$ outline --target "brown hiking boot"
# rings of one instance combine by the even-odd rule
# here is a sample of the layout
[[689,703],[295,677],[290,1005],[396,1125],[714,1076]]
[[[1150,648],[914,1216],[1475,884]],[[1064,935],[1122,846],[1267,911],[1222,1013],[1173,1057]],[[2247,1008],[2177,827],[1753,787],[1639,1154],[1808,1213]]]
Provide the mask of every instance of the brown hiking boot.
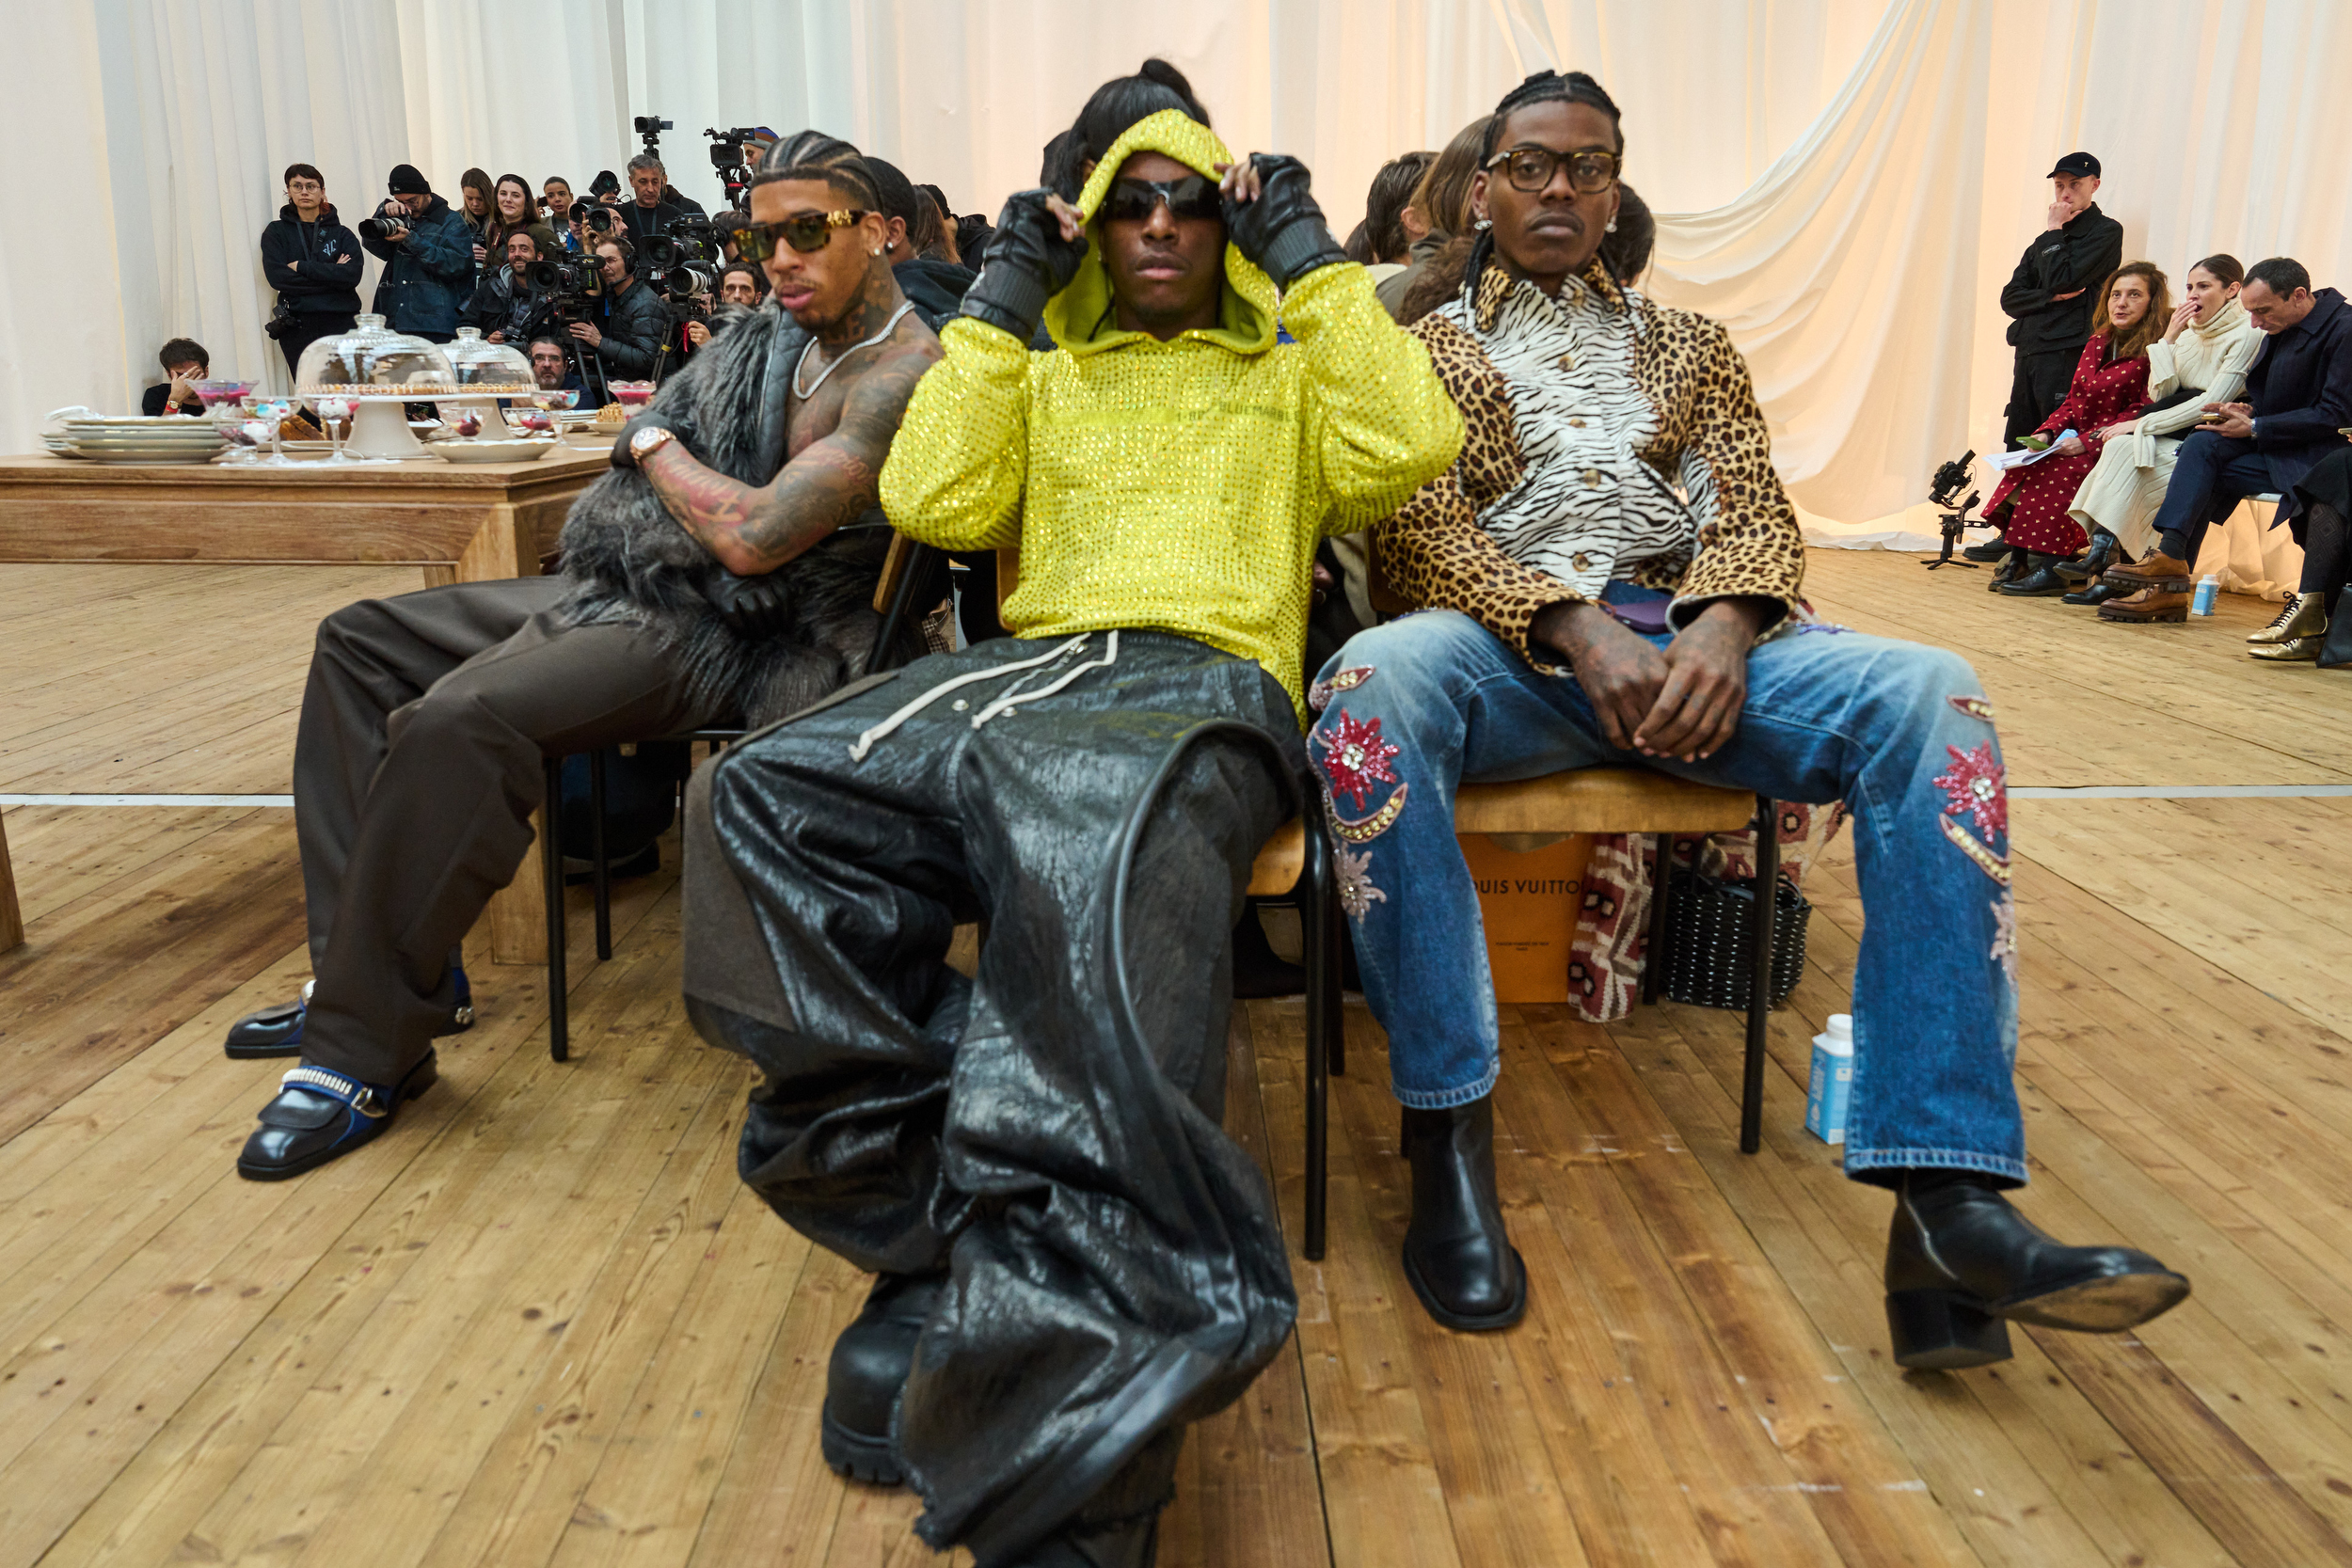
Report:
[[2142,587],[2152,583],[2178,581],[2185,586],[2189,580],[2191,568],[2188,562],[2162,553],[2153,553],[2136,562],[2109,567],[2103,579],[2126,588]]
[[2190,601],[2189,592],[2144,585],[2137,592],[2100,605],[2097,612],[2099,619],[2122,624],[2180,623],[2186,620]]

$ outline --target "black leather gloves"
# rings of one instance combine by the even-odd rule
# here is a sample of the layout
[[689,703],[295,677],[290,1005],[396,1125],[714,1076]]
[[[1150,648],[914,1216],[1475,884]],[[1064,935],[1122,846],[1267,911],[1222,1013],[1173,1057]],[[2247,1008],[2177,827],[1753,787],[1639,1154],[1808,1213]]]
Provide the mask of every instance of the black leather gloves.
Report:
[[611,464],[613,468],[633,470],[638,467],[631,443],[637,436],[649,429],[664,429],[676,433],[680,423],[663,411],[649,407],[628,420],[623,427],[611,451]]
[[1085,237],[1064,241],[1058,219],[1046,203],[1051,191],[1041,188],[1017,192],[1006,201],[994,231],[982,252],[980,274],[962,300],[960,313],[999,327],[1025,342],[1034,336],[1046,303],[1073,279],[1089,245]]
[[792,599],[788,586],[775,573],[747,578],[713,564],[703,584],[704,595],[718,615],[737,635],[753,640],[764,639],[786,629],[791,620]]
[[1344,250],[1331,233],[1321,209],[1311,193],[1309,169],[1298,160],[1285,155],[1254,153],[1249,161],[1261,182],[1261,194],[1246,204],[1226,196],[1221,204],[1229,239],[1285,293],[1297,278],[1323,265],[1346,260]]

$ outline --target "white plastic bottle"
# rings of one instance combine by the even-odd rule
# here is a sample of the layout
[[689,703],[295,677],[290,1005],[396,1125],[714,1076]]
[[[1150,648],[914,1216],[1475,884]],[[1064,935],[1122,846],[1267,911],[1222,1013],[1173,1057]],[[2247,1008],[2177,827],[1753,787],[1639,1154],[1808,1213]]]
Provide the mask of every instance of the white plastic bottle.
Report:
[[2219,587],[2217,575],[2209,573],[2201,577],[2195,585],[2189,613],[2198,616],[2210,616],[2215,613]]
[[1824,1033],[1814,1037],[1805,1126],[1827,1144],[1839,1145],[1844,1142],[1852,1079],[1853,1049],[1851,1015],[1834,1014],[1829,1017]]

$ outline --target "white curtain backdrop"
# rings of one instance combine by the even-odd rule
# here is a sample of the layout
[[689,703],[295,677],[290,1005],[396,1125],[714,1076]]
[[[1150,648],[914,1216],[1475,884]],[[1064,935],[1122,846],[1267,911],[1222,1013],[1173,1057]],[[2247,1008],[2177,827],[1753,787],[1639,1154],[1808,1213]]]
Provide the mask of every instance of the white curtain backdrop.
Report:
[[958,211],[988,211],[1036,178],[1039,150],[1099,82],[1158,52],[1189,72],[1229,142],[1303,156],[1339,230],[1354,224],[1371,174],[1394,151],[1440,145],[1530,71],[1590,70],[1624,108],[1629,178],[1661,215],[1653,293],[1725,320],[1749,357],[1793,493],[1818,537],[1915,533],[1928,473],[1964,447],[1995,444],[2010,371],[1995,294],[2041,220],[2051,160],[2084,146],[2106,163],[2102,205],[2126,225],[2126,250],[2179,275],[2203,253],[2296,254],[2326,283],[2352,252],[2352,100],[2333,87],[2352,47],[2352,7],[2338,0],[1208,0],[1139,6],[1070,0],[0,0],[15,66],[18,147],[34,154],[27,198],[8,206],[0,288],[10,373],[0,379],[0,450],[29,450],[42,413],[63,404],[132,406],[167,336],[197,337],[221,370],[282,377],[256,246],[290,161],[316,163],[349,223],[368,211],[392,164],[412,161],[446,194],[468,166],[585,182],[636,150],[630,116],[662,114],[673,182],[707,202],[717,196],[699,134],[707,125],[821,126],[945,188]]

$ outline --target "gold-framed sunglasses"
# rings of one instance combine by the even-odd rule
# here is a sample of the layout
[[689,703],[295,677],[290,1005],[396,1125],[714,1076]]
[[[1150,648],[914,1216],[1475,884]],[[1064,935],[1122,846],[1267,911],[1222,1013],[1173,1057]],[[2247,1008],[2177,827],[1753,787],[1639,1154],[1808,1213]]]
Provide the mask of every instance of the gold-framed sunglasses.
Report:
[[803,214],[779,223],[748,225],[733,231],[739,256],[748,261],[763,261],[775,254],[779,241],[800,254],[813,254],[823,250],[831,242],[834,231],[854,226],[866,214],[861,210],[837,210],[830,212]]
[[1594,195],[1605,190],[1619,176],[1620,159],[1613,153],[1591,150],[1564,153],[1541,147],[1519,147],[1499,153],[1485,166],[1489,171],[1501,167],[1513,189],[1527,193],[1538,193],[1549,185],[1558,167],[1566,165],[1572,190],[1579,195]]

